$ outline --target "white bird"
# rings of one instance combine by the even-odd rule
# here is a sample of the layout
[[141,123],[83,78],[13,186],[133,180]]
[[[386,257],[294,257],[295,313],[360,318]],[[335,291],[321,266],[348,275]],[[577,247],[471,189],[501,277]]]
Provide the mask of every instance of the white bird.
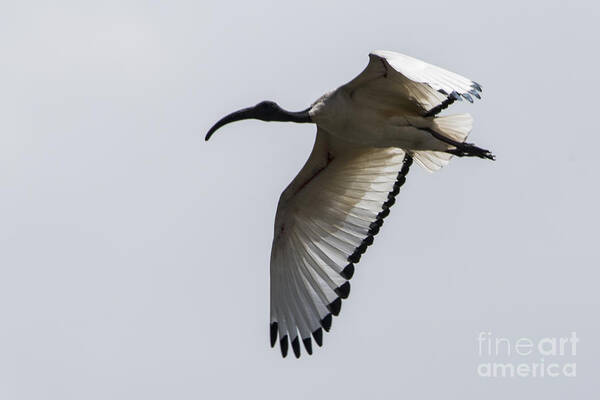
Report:
[[322,96],[307,109],[297,112],[286,111],[273,102],[266,101],[230,114],[218,121],[207,133],[206,140],[218,129],[228,123],[245,119],[315,123],[317,127],[316,141],[307,162],[280,197],[276,215],[270,265],[270,339],[272,348],[279,338],[282,357],[287,356],[289,339],[296,357],[300,356],[300,339],[308,354],[312,354],[311,336],[318,345],[322,345],[322,330],[329,331],[334,316],[340,313],[341,300],[348,297],[355,266],[380,229],[405,179],[413,160],[429,171],[434,171],[447,164],[453,155],[495,159],[490,152],[465,142],[472,126],[472,117],[468,114],[438,116],[441,111],[457,100],[480,98],[481,86],[475,82],[456,74],[405,55],[388,51],[375,51],[369,55],[370,60],[365,70],[350,82]]

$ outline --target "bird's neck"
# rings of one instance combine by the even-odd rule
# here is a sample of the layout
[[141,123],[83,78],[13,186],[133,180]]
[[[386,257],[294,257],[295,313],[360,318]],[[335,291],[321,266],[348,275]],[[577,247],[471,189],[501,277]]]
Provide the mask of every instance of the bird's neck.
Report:
[[309,112],[310,108],[300,111],[292,112],[294,111],[289,111],[281,109],[277,116],[272,120],[276,121],[287,122],[306,123],[310,123],[313,122],[310,116]]

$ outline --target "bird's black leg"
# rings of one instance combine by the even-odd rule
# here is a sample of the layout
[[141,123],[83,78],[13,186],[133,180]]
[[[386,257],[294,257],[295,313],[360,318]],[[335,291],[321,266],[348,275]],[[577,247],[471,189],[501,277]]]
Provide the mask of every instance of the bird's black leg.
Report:
[[484,158],[492,160],[495,160],[495,156],[488,150],[478,147],[471,143],[462,142],[458,142],[438,133],[431,129],[424,129],[437,139],[455,147],[455,149],[446,150],[446,152],[460,157],[467,157],[465,156]]
[[495,156],[488,150],[478,147],[473,144],[469,143],[460,143],[459,145],[455,145],[457,148],[446,150],[446,152],[460,157],[471,156],[493,160],[495,160]]

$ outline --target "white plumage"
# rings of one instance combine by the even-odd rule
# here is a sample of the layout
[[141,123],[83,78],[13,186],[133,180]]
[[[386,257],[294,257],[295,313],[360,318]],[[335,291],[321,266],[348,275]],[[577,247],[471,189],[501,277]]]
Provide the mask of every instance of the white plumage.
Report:
[[219,128],[227,123],[243,119],[255,118],[267,121],[313,122],[317,125],[316,141],[308,161],[280,197],[276,216],[270,266],[271,284],[270,334],[272,346],[279,340],[282,356],[286,357],[289,341],[297,358],[301,355],[300,340],[308,353],[312,355],[312,339],[320,346],[322,342],[322,331],[331,329],[332,315],[339,315],[342,300],[349,295],[351,278],[356,264],[381,228],[414,160],[429,171],[434,171],[447,164],[453,155],[494,159],[490,152],[464,142],[472,127],[472,118],[467,114],[440,116],[436,115],[456,100],[480,98],[481,86],[467,78],[404,55],[388,51],[375,51],[370,56],[370,61],[365,70],[350,82],[323,96],[307,109],[300,112],[288,112],[269,101],[228,115],[215,124],[207,134],[207,139]]

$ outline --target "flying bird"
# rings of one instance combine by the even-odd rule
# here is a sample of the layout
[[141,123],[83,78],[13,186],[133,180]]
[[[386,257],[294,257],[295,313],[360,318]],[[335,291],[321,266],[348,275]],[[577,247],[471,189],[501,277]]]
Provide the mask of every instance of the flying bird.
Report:
[[388,51],[373,51],[366,69],[350,82],[322,96],[305,110],[294,112],[285,110],[272,101],[263,101],[252,107],[241,109],[222,118],[207,132],[206,141],[218,129],[231,122],[248,119],[317,124],[316,141],[307,162],[281,195],[276,214],[270,264],[270,342],[272,347],[279,341],[282,356],[286,357],[290,343],[296,357],[300,357],[302,342],[307,353],[312,354],[312,341],[322,346],[323,332],[331,329],[332,317],[340,313],[342,300],[348,297],[355,266],[380,230],[414,160],[427,170],[434,171],[446,165],[453,156],[471,156],[494,160],[491,152],[464,141],[472,129],[472,117],[468,114],[440,116],[440,112],[456,101],[480,99],[481,87],[478,83],[449,71],[399,53]]

